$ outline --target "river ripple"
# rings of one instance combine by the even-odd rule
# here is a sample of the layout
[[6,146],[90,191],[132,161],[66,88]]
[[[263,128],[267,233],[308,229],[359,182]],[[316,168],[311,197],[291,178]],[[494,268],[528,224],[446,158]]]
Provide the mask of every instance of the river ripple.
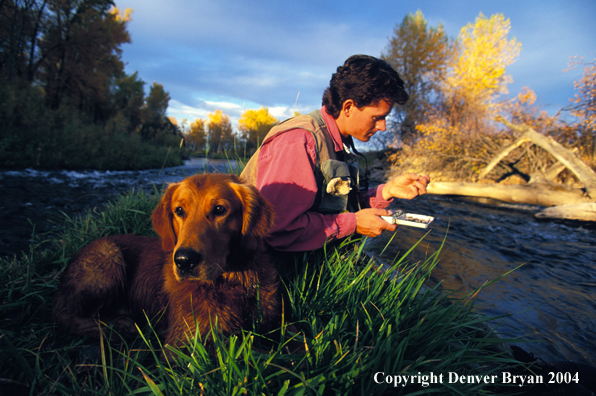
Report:
[[58,224],[64,221],[64,215],[73,216],[102,205],[123,193],[129,192],[133,188],[149,192],[154,190],[154,185],[160,187],[167,183],[179,181],[185,177],[196,173],[215,172],[234,172],[234,161],[212,160],[198,158],[187,161],[184,166],[160,169],[137,171],[69,171],[65,170],[43,171],[29,169],[14,171],[0,170],[0,256],[9,255],[28,250],[33,235],[50,231]]
[[[476,308],[490,316],[510,315],[503,320],[498,331],[506,337],[520,337],[537,343],[517,343],[524,349],[547,361],[560,360],[573,360],[596,365],[596,249],[594,225],[583,223],[562,223],[538,220],[533,215],[541,208],[524,205],[515,205],[493,202],[486,204],[471,199],[434,196],[423,196],[415,200],[395,202],[392,206],[409,212],[435,216],[429,234],[424,230],[402,226],[383,256],[388,258],[404,252],[424,237],[412,255],[413,261],[421,260],[438,249],[446,236],[439,263],[432,275],[442,282],[443,288],[467,294],[510,271],[514,271],[480,292]],[[375,241],[374,246],[383,246],[390,236],[384,235]]]
[[[406,251],[424,236],[423,241],[411,255],[411,260],[421,260],[438,249],[447,234],[440,261],[432,276],[443,281],[443,288],[468,293],[518,266],[522,266],[480,293],[476,309],[491,316],[510,315],[503,320],[500,331],[505,337],[518,337],[537,342],[518,344],[544,360],[573,360],[596,365],[596,231],[580,224],[566,224],[535,220],[534,215],[538,208],[524,205],[488,204],[452,197],[424,196],[415,200],[394,202],[393,206],[414,213],[433,215],[436,219],[428,236],[424,230],[402,226],[384,256],[389,258]],[[154,185],[161,186],[198,172],[230,171],[234,164],[226,161],[196,159],[187,162],[185,166],[160,170],[110,172],[88,171],[0,171],[0,255],[8,255],[27,250],[34,227],[36,233],[49,231],[64,219],[64,214],[72,216],[101,205],[120,194],[136,187],[152,192]],[[380,246],[389,240],[391,235],[382,235],[373,245]]]

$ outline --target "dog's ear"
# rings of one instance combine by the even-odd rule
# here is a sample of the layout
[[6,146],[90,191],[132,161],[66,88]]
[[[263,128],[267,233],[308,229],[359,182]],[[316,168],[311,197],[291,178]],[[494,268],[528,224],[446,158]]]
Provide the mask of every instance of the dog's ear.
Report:
[[244,184],[232,183],[232,186],[239,196],[243,205],[243,222],[242,226],[243,244],[246,249],[255,249],[263,238],[267,236],[274,223],[274,211],[272,206],[261,194],[255,187]]
[[171,204],[172,197],[179,185],[178,183],[169,185],[156,208],[153,212],[152,219],[153,228],[160,237],[162,242],[162,247],[164,251],[173,251],[174,248],[177,242],[177,237],[172,223],[173,215]]

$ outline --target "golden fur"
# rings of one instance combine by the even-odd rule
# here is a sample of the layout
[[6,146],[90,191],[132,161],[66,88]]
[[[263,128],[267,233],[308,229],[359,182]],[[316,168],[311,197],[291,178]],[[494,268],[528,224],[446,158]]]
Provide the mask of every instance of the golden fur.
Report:
[[119,331],[125,333],[135,332],[134,322],[143,323],[145,316],[155,320],[162,316],[158,324],[163,331],[166,344],[177,345],[195,332],[195,318],[202,337],[206,337],[211,329],[210,323],[216,322],[224,334],[229,334],[251,325],[256,318],[261,317],[261,330],[270,330],[278,323],[281,314],[277,272],[262,242],[274,222],[272,207],[255,188],[241,183],[234,175],[208,174],[193,176],[168,187],[152,216],[153,226],[160,238],[125,235],[110,236],[91,242],[80,251],[67,267],[54,300],[54,315],[60,327],[71,333],[93,337],[99,337],[99,321],[111,324]]

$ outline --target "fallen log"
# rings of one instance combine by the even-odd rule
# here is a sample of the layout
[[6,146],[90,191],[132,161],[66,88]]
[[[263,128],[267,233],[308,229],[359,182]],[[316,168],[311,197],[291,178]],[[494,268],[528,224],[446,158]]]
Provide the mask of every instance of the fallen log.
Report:
[[576,204],[572,204],[562,205],[546,208],[534,216],[539,218],[550,219],[561,219],[585,221],[591,221],[596,222],[596,203],[580,203]]
[[455,195],[490,198],[495,199],[505,202],[546,206],[552,206],[576,203],[585,203],[593,201],[584,194],[582,190],[570,190],[563,187],[553,187],[548,184],[534,184],[512,185],[490,184],[483,184],[459,182],[431,182],[427,188],[427,193],[438,195]]

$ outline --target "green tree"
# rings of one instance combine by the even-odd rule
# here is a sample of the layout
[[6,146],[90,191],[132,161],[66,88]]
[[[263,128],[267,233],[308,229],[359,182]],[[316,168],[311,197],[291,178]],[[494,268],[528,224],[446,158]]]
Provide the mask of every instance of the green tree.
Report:
[[138,78],[138,73],[134,72],[131,76],[123,73],[123,75],[115,79],[111,102],[113,106],[115,115],[119,114],[129,122],[127,128],[129,132],[137,131],[140,127],[143,121],[143,109],[145,97],[144,90],[145,82]]
[[160,120],[166,116],[166,112],[168,107],[169,101],[171,99],[169,93],[164,90],[163,85],[156,82],[154,82],[150,89],[149,94],[145,100],[144,113],[144,121],[147,122],[154,120]]
[[[179,146],[178,128],[165,117],[169,96],[161,85],[155,84],[145,98],[144,83],[136,74],[126,75],[121,57],[121,45],[130,41],[127,27],[132,11],[128,9],[122,12],[114,4],[112,0],[0,0],[0,166],[78,167],[97,166],[101,168],[135,168],[163,164],[167,149],[159,146]],[[168,160],[177,161],[176,155],[171,155]]]
[[394,34],[382,56],[399,74],[404,81],[406,92],[411,96],[405,106],[397,106],[397,112],[398,130],[396,131],[404,141],[409,142],[415,139],[418,133],[415,128],[417,124],[425,120],[425,115],[432,102],[436,99],[440,84],[445,75],[449,62],[453,55],[453,46],[440,23],[438,27],[429,27],[422,13],[419,9],[414,15],[410,13],[404,17],[403,21],[395,27]]
[[96,121],[106,120],[109,110],[109,102],[108,95],[112,79],[122,74],[124,66],[121,57],[121,45],[131,41],[126,29],[127,19],[123,18],[110,0],[81,0],[71,1],[49,0],[48,7],[46,28],[40,43],[39,75],[38,79],[43,83],[47,102],[51,108],[57,109],[66,98],[80,110],[90,113]]
[[142,119],[143,123],[141,129],[141,136],[146,140],[154,140],[159,138],[160,136],[177,133],[177,129],[166,116],[166,111],[168,107],[170,96],[168,92],[166,92],[161,84],[154,82],[150,89],[148,96],[145,99],[145,103],[142,109]]
[[39,42],[42,32],[45,27],[48,1],[24,0],[2,0],[0,4],[0,76],[6,79],[10,82],[14,82],[18,79],[26,79],[29,83],[33,81],[35,71],[39,64],[40,59]]

